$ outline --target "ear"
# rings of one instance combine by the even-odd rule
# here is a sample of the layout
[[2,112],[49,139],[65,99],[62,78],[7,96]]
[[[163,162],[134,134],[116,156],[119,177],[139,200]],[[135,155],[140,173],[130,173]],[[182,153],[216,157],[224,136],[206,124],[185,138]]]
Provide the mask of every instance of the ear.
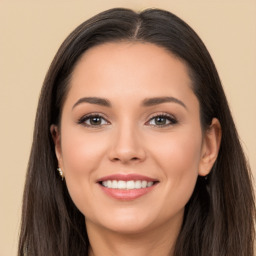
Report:
[[222,134],[221,130],[221,126],[219,120],[215,118],[213,118],[210,126],[205,132],[203,140],[202,150],[200,162],[199,167],[199,175],[201,176],[205,176],[209,174],[217,158],[220,146],[221,140],[221,134]]
[[51,125],[50,128],[50,130],[52,137],[53,140],[55,145],[55,149],[56,159],[57,157],[59,167],[63,169],[62,153],[61,150],[61,139],[59,127],[56,125]]

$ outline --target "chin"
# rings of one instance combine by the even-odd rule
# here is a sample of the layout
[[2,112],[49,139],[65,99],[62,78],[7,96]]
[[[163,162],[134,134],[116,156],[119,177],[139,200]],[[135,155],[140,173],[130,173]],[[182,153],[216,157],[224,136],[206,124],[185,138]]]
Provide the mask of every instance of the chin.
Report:
[[[159,215],[155,213],[155,214],[149,211],[143,211],[143,213],[136,211],[138,212],[130,211],[126,211],[122,209],[120,214],[120,211],[113,213],[113,212],[107,215],[101,216],[101,217],[98,222],[98,225],[105,229],[122,234],[126,234],[129,235],[143,233],[152,230],[157,227],[160,226],[166,222],[165,218],[159,218]],[[95,221],[95,225],[97,223],[96,219]]]
[[120,234],[126,235],[130,235],[143,233],[151,229],[151,227],[152,223],[144,223],[135,219],[133,220],[128,221],[130,222],[123,221],[119,221],[115,223],[113,223],[103,226],[107,229]]

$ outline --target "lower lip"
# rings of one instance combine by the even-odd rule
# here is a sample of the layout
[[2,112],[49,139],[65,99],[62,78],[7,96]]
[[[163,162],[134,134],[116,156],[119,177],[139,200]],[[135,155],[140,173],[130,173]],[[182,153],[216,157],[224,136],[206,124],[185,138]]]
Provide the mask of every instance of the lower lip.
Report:
[[123,200],[133,200],[142,196],[148,193],[154,189],[156,185],[156,184],[150,187],[138,189],[133,189],[129,190],[125,189],[114,189],[105,187],[101,185],[100,184],[101,189],[109,196],[116,199]]

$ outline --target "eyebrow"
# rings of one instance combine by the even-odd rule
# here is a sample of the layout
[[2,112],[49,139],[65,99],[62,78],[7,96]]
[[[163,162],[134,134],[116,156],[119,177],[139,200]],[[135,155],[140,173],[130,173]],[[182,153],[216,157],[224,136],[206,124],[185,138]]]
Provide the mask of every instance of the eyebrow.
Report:
[[[180,100],[174,97],[155,97],[153,98],[147,98],[142,101],[142,106],[147,107],[153,106],[165,103],[170,103],[168,102],[175,103],[176,103],[182,106],[186,109],[187,109],[187,106]],[[82,97],[84,98],[80,98],[73,106],[72,109],[73,109],[78,105],[82,103],[88,103],[103,106],[107,107],[111,107],[111,104],[109,100],[104,98],[94,97]]]
[[174,97],[157,97],[153,98],[150,98],[143,100],[142,105],[143,106],[147,107],[156,105],[170,102],[172,103],[176,103],[182,106],[186,109],[187,109],[187,106],[180,100]]
[[84,98],[81,98],[73,105],[72,109],[73,109],[78,105],[82,103],[87,103],[94,104],[107,107],[111,107],[111,104],[109,100],[103,98],[93,97],[82,97]]

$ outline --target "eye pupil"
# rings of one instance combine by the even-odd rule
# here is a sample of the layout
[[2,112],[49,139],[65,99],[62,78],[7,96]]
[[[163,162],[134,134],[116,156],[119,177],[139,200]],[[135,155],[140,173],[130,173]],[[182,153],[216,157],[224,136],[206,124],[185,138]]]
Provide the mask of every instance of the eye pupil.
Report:
[[97,125],[101,124],[101,117],[92,117],[90,120],[90,124],[93,125]]
[[164,117],[158,116],[160,117],[156,117],[155,121],[157,125],[162,125],[166,124],[166,118]]

